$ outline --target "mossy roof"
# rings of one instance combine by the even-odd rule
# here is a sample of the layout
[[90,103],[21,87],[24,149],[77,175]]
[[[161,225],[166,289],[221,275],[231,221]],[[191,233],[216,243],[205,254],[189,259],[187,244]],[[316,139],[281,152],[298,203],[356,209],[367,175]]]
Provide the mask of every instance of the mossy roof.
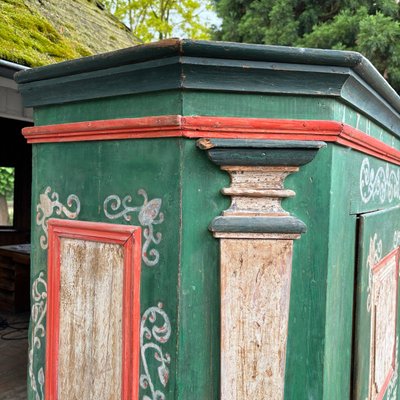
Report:
[[117,20],[103,8],[97,0],[0,0],[0,59],[9,61],[31,67],[35,67],[90,55],[102,53],[132,46],[138,44],[137,40],[128,28]]

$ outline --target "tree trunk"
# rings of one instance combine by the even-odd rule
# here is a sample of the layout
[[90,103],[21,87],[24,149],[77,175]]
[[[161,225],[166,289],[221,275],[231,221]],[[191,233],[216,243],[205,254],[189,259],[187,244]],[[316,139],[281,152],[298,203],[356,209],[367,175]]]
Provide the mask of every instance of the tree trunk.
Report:
[[7,203],[6,198],[4,195],[0,195],[0,226],[5,226],[10,225],[10,221],[9,216]]

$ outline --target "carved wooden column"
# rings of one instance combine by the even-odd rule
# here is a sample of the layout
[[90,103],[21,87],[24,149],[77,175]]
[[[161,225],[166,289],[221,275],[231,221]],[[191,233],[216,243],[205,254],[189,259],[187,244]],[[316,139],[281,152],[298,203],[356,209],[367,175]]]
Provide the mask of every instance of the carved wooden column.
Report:
[[293,241],[306,231],[305,224],[281,208],[281,199],[295,195],[294,191],[283,188],[286,175],[298,171],[299,167],[311,161],[324,142],[202,139],[197,142],[200,148],[206,150],[210,159],[231,175],[231,187],[222,189],[223,194],[231,196],[231,207],[214,219],[210,228],[216,238],[221,238],[221,400],[283,399],[292,258]]

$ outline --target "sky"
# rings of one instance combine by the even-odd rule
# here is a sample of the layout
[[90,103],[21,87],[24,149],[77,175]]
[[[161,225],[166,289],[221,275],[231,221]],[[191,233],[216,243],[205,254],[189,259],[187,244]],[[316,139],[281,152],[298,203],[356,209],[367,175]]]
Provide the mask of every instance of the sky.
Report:
[[210,10],[204,10],[201,15],[201,19],[205,21],[211,25],[215,25],[218,27],[221,25],[222,21],[216,14],[214,11]]

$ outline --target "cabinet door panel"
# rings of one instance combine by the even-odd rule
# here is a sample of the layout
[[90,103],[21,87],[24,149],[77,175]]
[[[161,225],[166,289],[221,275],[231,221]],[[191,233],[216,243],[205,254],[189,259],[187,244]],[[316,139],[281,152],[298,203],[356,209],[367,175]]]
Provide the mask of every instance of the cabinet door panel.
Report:
[[360,215],[356,291],[356,299],[353,383],[353,399],[362,400],[387,400],[398,399],[397,388],[399,332],[398,281],[399,274],[400,234],[400,208],[396,207],[391,209]]
[[46,400],[73,400],[77,399],[92,400],[138,400],[138,392],[140,297],[139,298],[141,251],[140,238],[141,228],[129,226],[94,222],[49,219],[48,282],[49,281],[46,353],[45,392]]

